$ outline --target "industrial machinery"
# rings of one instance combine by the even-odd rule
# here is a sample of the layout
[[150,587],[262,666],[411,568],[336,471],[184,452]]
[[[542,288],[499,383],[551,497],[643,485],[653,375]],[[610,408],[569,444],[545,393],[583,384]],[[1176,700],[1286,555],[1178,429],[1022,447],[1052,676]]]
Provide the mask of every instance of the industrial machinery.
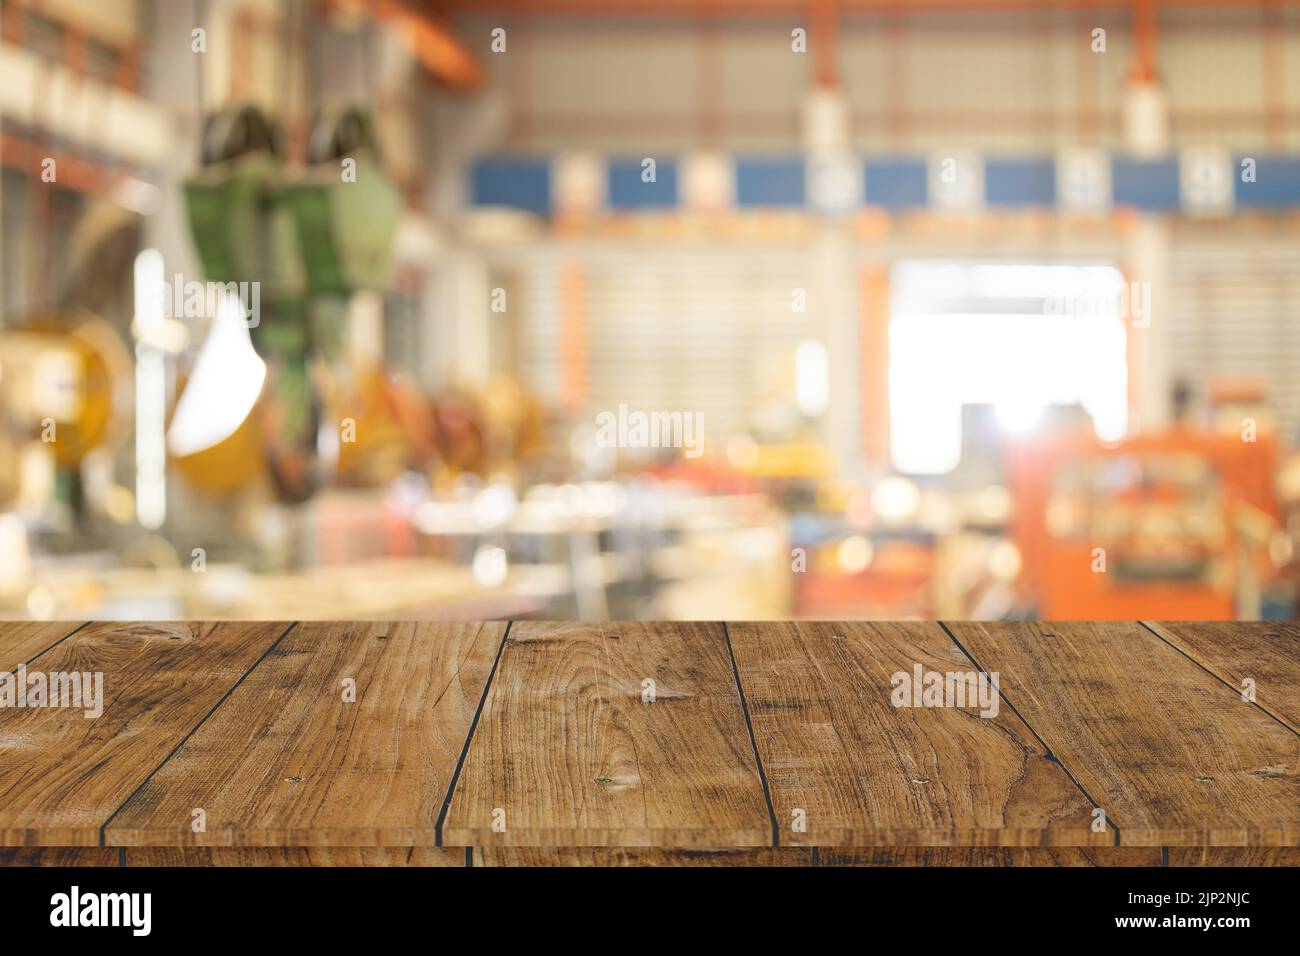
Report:
[[1166,433],[1137,436],[1106,444],[1090,436],[1041,436],[1008,449],[1009,472],[1016,508],[1012,535],[1024,558],[1024,585],[1038,614],[1046,619],[1231,619],[1240,615],[1242,600],[1249,600],[1255,560],[1278,516],[1274,480],[1277,450],[1274,436],[1260,433],[1252,443],[1238,437],[1177,428]]
[[0,327],[0,606],[11,601],[23,607],[30,583],[29,527],[47,527],[53,504],[64,515],[80,515],[86,506],[81,464],[96,449],[110,449],[125,437],[130,416],[129,357],[117,333],[100,317],[80,308],[42,310]]
[[0,407],[10,439],[45,443],[60,468],[74,469],[91,450],[119,438],[130,411],[129,394],[122,394],[122,382],[129,381],[130,359],[117,333],[92,312],[76,308],[43,310],[6,325],[0,332]]
[[[311,137],[305,170],[285,166],[280,130],[252,106],[221,111],[209,118],[203,142],[202,167],[185,185],[193,235],[208,280],[240,290],[240,305],[256,359],[249,357],[227,315],[214,315],[211,333],[229,343],[222,355],[244,354],[245,383],[256,380],[258,395],[247,406],[245,418],[227,423],[208,445],[172,442],[172,452],[191,481],[211,493],[226,494],[243,487],[261,470],[268,472],[280,500],[305,501],[330,475],[339,442],[350,441],[342,423],[326,421],[323,395],[338,396],[348,389],[331,380],[340,357],[350,297],[361,290],[380,291],[387,285],[391,248],[401,210],[400,194],[382,173],[381,157],[368,116],[359,110],[327,111],[318,118]],[[382,369],[357,369],[358,380],[370,383]],[[242,291],[255,288],[260,310],[251,310]],[[372,402],[369,407],[386,412],[386,402]],[[197,360],[190,386],[201,376]],[[262,448],[250,464],[249,449]]]

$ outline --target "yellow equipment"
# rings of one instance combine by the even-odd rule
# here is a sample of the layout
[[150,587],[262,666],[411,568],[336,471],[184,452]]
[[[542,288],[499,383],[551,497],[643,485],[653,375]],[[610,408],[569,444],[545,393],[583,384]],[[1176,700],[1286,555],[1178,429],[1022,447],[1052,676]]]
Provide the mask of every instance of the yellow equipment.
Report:
[[77,467],[90,450],[121,441],[131,414],[131,359],[118,334],[103,320],[87,310],[73,308],[38,312],[0,329],[0,414],[11,437],[17,441],[39,441],[49,445],[59,466],[67,468]]

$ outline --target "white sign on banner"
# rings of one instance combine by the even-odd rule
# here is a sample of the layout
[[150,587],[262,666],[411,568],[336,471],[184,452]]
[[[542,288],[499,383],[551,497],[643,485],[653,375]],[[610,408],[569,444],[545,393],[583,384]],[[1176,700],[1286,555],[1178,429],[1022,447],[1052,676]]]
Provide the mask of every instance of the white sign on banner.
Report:
[[717,153],[699,153],[686,156],[683,160],[681,194],[685,206],[692,211],[716,211],[731,208],[735,201],[735,170],[733,160],[728,156]]
[[862,166],[854,156],[842,154],[831,156],[809,157],[806,166],[806,193],[813,208],[822,213],[835,214],[849,212],[856,208],[862,200],[863,186]]
[[1056,188],[1058,205],[1064,212],[1103,213],[1109,210],[1112,204],[1112,180],[1110,158],[1103,150],[1078,148],[1065,150],[1057,154],[1056,165]]
[[607,167],[603,158],[595,154],[582,152],[563,154],[554,159],[553,172],[553,202],[557,213],[592,213],[605,206],[607,199]]
[[1196,215],[1221,215],[1231,212],[1235,204],[1235,170],[1233,158],[1226,150],[1215,148],[1187,148],[1180,154],[1179,162],[1180,200],[1186,212]]
[[954,210],[972,210],[982,208],[985,200],[985,183],[983,158],[979,154],[966,150],[950,150],[931,154],[928,165],[928,193],[931,205],[941,209]]

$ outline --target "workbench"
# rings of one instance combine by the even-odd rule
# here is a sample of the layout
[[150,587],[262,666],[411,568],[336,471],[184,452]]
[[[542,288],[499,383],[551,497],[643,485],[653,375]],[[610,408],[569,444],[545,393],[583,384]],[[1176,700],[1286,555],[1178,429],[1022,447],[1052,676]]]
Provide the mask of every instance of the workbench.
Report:
[[[743,622],[342,622],[0,623],[0,673],[103,675],[102,713],[96,718],[70,706],[0,707],[0,862],[12,865],[476,865],[1300,865],[1300,627],[1293,623]],[[993,700],[933,698],[924,706],[898,706],[900,679],[931,674],[997,678]]]

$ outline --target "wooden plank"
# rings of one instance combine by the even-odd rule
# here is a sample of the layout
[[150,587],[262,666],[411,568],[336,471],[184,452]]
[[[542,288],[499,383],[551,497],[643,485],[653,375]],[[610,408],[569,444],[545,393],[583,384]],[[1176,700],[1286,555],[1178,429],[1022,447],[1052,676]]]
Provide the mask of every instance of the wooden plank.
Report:
[[1002,623],[951,623],[952,632],[984,668],[1000,671],[1003,692],[1118,828],[1121,845],[1294,845],[1300,842],[1300,739],[1142,626],[1132,622]]
[[[278,645],[220,709],[116,815],[104,833],[108,845],[283,846],[431,846],[437,844],[437,819],[507,625],[499,623],[373,622],[301,624]],[[192,821],[196,809],[203,810],[204,830],[196,833]],[[346,700],[346,681],[356,689]]]
[[1148,626],[1158,634],[1239,692],[1243,691],[1245,679],[1253,680],[1256,705],[1300,734],[1300,625],[1294,622],[1149,622]]
[[[443,827],[445,845],[694,846],[761,846],[772,842],[771,822],[722,628],[719,624],[622,622],[614,623],[518,622],[512,626]],[[648,680],[653,681],[654,703],[642,701]]]
[[0,623],[0,671],[14,671],[20,665],[33,659],[83,626],[81,622],[7,621]]
[[913,678],[916,665],[925,672],[973,672],[974,666],[936,623],[788,622],[727,625],[763,768],[766,773],[783,845],[1114,845],[1113,833],[1092,831],[1091,804],[1016,715],[993,695],[997,712],[983,719],[978,701],[963,708],[893,706],[894,674]]
[[1162,853],[1159,847],[1100,847],[931,847],[831,848],[820,850],[819,866],[915,867],[1161,867]]
[[100,827],[287,629],[284,622],[218,624],[184,623],[135,624],[105,623],[91,624],[36,659],[41,671],[102,673],[104,705],[100,716],[89,720],[80,709],[46,707],[0,710],[0,845],[84,846],[100,844]]
[[656,847],[594,847],[548,848],[487,846],[473,848],[473,866],[484,867],[805,867],[813,865],[812,848],[727,848],[667,849]]
[[67,867],[117,867],[119,863],[119,851],[113,848],[99,847],[0,847],[0,867],[62,868]]
[[465,849],[444,849],[436,847],[128,847],[123,851],[127,867],[466,867]]
[[1174,867],[1300,867],[1300,848],[1292,847],[1281,848],[1267,847],[1170,847],[1168,865]]

